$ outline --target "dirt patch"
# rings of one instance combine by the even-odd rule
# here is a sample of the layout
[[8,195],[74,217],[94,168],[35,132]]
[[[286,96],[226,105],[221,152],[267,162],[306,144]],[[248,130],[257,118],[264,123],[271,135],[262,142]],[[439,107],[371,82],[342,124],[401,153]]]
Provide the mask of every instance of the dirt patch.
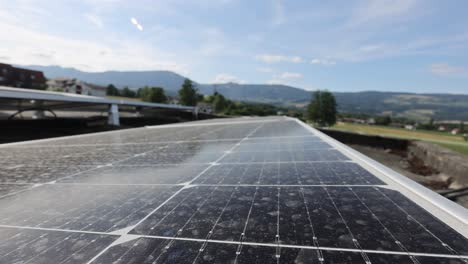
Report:
[[424,176],[427,176],[439,174],[440,172],[433,168],[425,164],[423,160],[415,156],[413,156],[406,160],[408,160],[409,167],[407,169],[413,173]]
[[[441,192],[448,189],[453,190],[457,190],[468,186],[468,157],[437,145],[427,142],[395,138],[374,135],[370,135],[327,129],[321,131],[343,143],[348,145],[360,152],[383,164],[401,174],[437,192]],[[468,208],[468,195],[451,199],[457,202]]]
[[[351,147],[369,157],[379,162],[401,174],[437,192],[439,191],[448,190],[451,186],[452,182],[452,178],[442,173],[424,163],[421,159],[413,156],[409,158],[405,151],[399,150],[394,151],[394,150],[371,147],[359,145],[348,145]],[[468,208],[468,197],[462,197],[453,200],[467,208]]]
[[450,178],[424,163],[421,159],[413,156],[409,158],[406,152],[400,150],[396,151],[388,149],[382,149],[357,145],[350,146],[370,157],[419,183],[434,190],[443,190],[449,187],[451,182]]

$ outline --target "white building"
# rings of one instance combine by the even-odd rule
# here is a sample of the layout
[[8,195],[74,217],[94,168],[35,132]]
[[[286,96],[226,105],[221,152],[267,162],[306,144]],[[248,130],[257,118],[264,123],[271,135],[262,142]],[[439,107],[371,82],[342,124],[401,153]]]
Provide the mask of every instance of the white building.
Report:
[[453,130],[452,128],[451,134],[453,135],[457,135],[461,132],[459,128],[454,128]]
[[48,81],[47,80],[48,90],[52,91],[56,91],[70,93],[86,95],[104,97],[106,96],[106,87],[91,84],[83,82],[74,78],[56,78]]

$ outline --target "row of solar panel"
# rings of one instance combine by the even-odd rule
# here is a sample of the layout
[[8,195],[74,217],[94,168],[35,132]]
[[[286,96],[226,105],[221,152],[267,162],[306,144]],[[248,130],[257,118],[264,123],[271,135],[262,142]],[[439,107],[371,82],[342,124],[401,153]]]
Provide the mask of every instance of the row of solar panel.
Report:
[[381,264],[408,263],[413,263],[436,264],[460,264],[465,263],[464,260],[455,258],[444,258],[417,256],[356,252],[333,250],[323,250],[292,248],[269,247],[254,245],[238,245],[222,243],[204,243],[200,242],[175,240],[170,241],[157,239],[145,238],[141,238],[136,241],[129,242],[113,247],[98,258],[94,263],[113,263],[117,260],[121,263],[190,263],[194,264],[209,263],[227,263],[250,264],[254,263],[271,264],[285,263],[304,264],[322,263],[337,264],[349,263],[360,264],[377,263]]
[[328,247],[373,249],[371,250],[405,251],[446,254],[467,254],[466,239],[397,192],[371,187],[302,187],[241,187],[197,186],[183,189],[174,197],[157,210],[153,212],[164,201],[183,187],[174,186],[74,185],[50,185],[36,188],[20,196],[4,198],[0,202],[0,225],[19,226],[73,230],[104,232],[111,232],[138,224],[131,233],[141,235],[206,239],[225,241],[246,241],[260,243],[277,243],[292,245],[318,245]]
[[[55,166],[102,165],[115,162],[131,165],[143,164],[147,165],[160,164],[199,163],[209,163],[215,161],[222,155],[222,151],[228,149],[232,144],[225,147],[221,144],[214,146],[210,149],[210,145],[204,145],[202,150],[190,149],[179,150],[180,144],[174,144],[170,146],[159,146],[155,147],[147,146],[145,151],[141,150],[137,152],[128,153],[120,152],[116,149],[98,150],[92,152],[61,154],[42,153],[21,155],[4,154],[3,158],[0,162],[1,166],[10,167],[19,164],[25,164],[31,166]],[[242,152],[233,151],[221,160],[220,163],[275,162],[291,162],[320,161],[344,161],[349,159],[336,150],[319,148],[320,152],[310,149],[287,151],[240,151]]]
[[255,123],[243,123],[239,124],[234,121],[232,125],[223,124],[219,125],[215,124],[203,126],[186,126],[157,128],[147,128],[135,129],[113,133],[99,134],[87,136],[60,139],[44,142],[38,142],[31,144],[38,146],[50,146],[85,145],[108,144],[144,143],[159,142],[197,140],[237,139],[243,138],[262,123],[262,127],[259,127],[250,137],[255,138],[284,136],[289,137],[293,137],[312,136],[309,132],[304,129],[294,121],[290,121],[276,122],[279,120],[271,120],[271,121]]
[[[0,183],[17,184],[24,184],[45,183],[54,181],[63,182],[114,184],[181,184],[193,180],[192,184],[211,185],[382,185],[386,184],[355,163],[345,162],[322,162],[318,163],[264,163],[242,164],[221,164],[216,166],[202,165],[169,165],[149,166],[145,165],[137,166],[129,165],[102,166],[98,168],[91,166],[49,167],[14,166],[0,171]],[[198,177],[200,173],[208,168],[208,170]]]
[[[21,226],[20,231],[11,227],[0,245],[0,260],[9,263],[28,261],[35,263],[84,263],[120,236],[107,235],[112,232],[129,233],[138,239],[113,246],[94,262],[101,263],[240,263],[314,263],[323,258],[326,263],[407,263],[459,263],[456,254],[467,254],[468,240],[396,191],[371,187],[260,187],[240,185],[318,185],[331,184],[384,185],[381,181],[293,121],[268,119],[268,122],[133,130],[82,138],[62,139],[37,144],[33,148],[27,145],[0,149],[6,158],[0,164],[7,172],[0,171],[0,178],[6,179],[0,190],[11,191],[11,186],[22,188],[31,184],[57,181],[0,200],[0,225]],[[452,255],[444,258],[400,255],[408,251]],[[368,249],[399,251],[399,255],[369,253]],[[308,249],[276,247],[279,245],[308,246]],[[33,230],[29,228],[53,228],[56,232]],[[332,247],[327,250],[315,251],[311,246]],[[42,163],[43,157],[54,154],[54,158]],[[198,184],[188,188],[176,184]],[[29,155],[24,153],[25,146],[33,152]],[[262,246],[244,243],[269,243]],[[120,239],[132,238],[124,234]],[[96,234],[82,233],[95,230]],[[166,239],[155,239],[155,235]],[[94,245],[92,251],[87,244]],[[357,252],[366,249],[367,253]]]
[[[162,263],[193,263],[197,264],[220,263],[237,263],[241,264],[264,263],[293,263],[298,264],[321,263],[370,263],[391,264],[395,263],[458,264],[465,263],[462,259],[420,256],[411,256],[404,254],[381,254],[368,252],[331,250],[323,250],[261,246],[255,245],[242,245],[222,243],[209,243],[194,241],[171,240],[148,238],[140,238],[115,245],[91,262],[95,264],[122,263],[130,264],[141,263],[155,264]],[[105,235],[36,230],[5,228],[0,228],[0,256],[2,263],[25,263],[48,264],[52,263],[69,264],[79,264],[86,263],[116,240],[119,236],[111,235]]]

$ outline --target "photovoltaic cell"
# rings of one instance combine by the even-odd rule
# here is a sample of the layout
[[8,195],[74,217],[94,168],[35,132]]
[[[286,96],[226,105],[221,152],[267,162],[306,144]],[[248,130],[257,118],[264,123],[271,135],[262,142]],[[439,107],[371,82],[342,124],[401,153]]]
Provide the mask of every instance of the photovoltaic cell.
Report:
[[95,168],[94,166],[48,166],[44,165],[44,166],[18,165],[17,164],[10,166],[4,166],[0,172],[0,183],[15,183],[19,184],[28,183],[45,183],[57,180],[67,176],[72,175],[89,170]]
[[61,263],[71,264],[85,263],[90,260],[97,254],[117,239],[117,236],[92,234],[59,232],[9,228],[0,228],[0,257],[1,263]]
[[[258,243],[280,243],[288,245],[315,246],[386,251],[404,251],[428,253],[435,252],[442,254],[451,254],[449,247],[458,248],[464,240],[455,232],[445,225],[446,236],[454,239],[443,241],[432,233],[432,226],[424,227],[407,218],[411,217],[398,208],[394,208],[393,202],[382,195],[381,189],[372,187],[245,187],[200,186],[186,189],[135,228],[131,233],[143,235],[251,242]],[[380,210],[374,208],[377,200]],[[424,241],[415,240],[414,237],[424,239]],[[412,235],[407,236],[411,229]]]
[[184,165],[178,164],[176,165],[142,165],[138,166],[128,165],[105,166],[94,170],[90,170],[79,174],[74,177],[70,177],[62,180],[59,182],[102,184],[179,184],[188,182],[194,178],[209,166],[207,165]]
[[[373,263],[386,264],[403,263],[401,264],[414,263],[408,255],[380,254],[343,251],[333,250],[323,250],[296,248],[288,248],[265,246],[232,244],[174,240],[165,240],[149,238],[142,238],[112,247],[97,259],[94,263],[176,263],[190,263],[201,264],[224,263],[238,263],[242,264],[261,263],[293,263],[297,264],[322,263],[332,263],[341,264],[343,263],[364,264],[369,260]],[[454,263],[452,264],[464,263],[462,260],[453,258],[421,257],[415,257],[411,257],[418,260],[422,263]]]
[[33,186],[33,184],[0,184],[0,197],[2,197],[19,191],[24,190]]
[[315,162],[326,161],[326,162],[333,161],[345,161],[349,160],[348,158],[336,150],[330,149],[324,149],[319,151],[309,150],[286,151],[250,152],[234,152],[230,153],[219,162],[224,163],[242,163],[265,162],[310,162],[317,161]]
[[144,165],[167,164],[191,164],[208,163],[213,162],[219,158],[222,153],[218,152],[195,152],[176,153],[172,152],[154,152],[133,157],[124,161],[120,162],[120,164],[125,165]]
[[73,230],[109,232],[130,226],[135,223],[158,206],[180,188],[167,186],[114,186],[92,185],[46,185],[38,187],[15,196],[6,197],[0,200],[0,225],[19,226]]
[[387,187],[386,176],[369,171],[340,150],[336,145],[312,133],[297,121],[278,117],[227,119],[212,120],[166,127],[132,129],[0,147],[0,263],[268,263],[468,263],[468,239],[399,192]]

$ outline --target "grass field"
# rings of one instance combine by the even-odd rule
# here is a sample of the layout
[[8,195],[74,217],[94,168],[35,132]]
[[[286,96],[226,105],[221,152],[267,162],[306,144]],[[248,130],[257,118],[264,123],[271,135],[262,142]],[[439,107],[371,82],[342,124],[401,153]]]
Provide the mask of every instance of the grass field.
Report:
[[400,128],[387,127],[383,126],[375,126],[355,124],[345,123],[341,123],[341,122],[332,127],[333,129],[352,132],[370,135],[376,135],[399,138],[408,139],[413,139],[435,143],[442,146],[463,154],[468,155],[468,142],[466,142],[462,136],[458,135],[452,135],[446,132],[430,131],[419,130],[417,131],[413,131]]

